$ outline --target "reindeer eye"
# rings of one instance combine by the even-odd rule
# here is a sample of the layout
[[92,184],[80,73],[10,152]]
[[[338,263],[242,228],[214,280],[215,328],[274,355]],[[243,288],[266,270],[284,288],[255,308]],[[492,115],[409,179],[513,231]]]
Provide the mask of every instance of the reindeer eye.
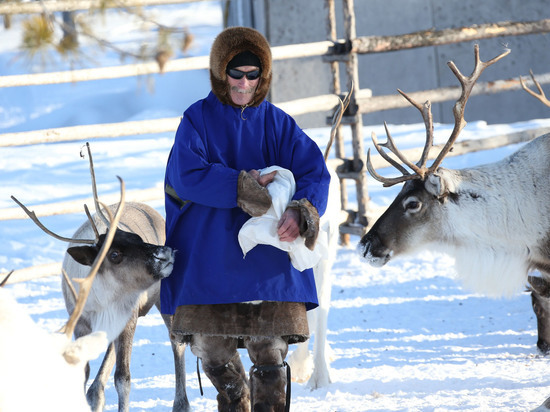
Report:
[[123,258],[123,254],[118,250],[113,250],[109,253],[108,257],[111,262],[115,264],[117,264],[121,263]]
[[419,200],[412,198],[413,199],[409,199],[405,202],[404,207],[405,211],[416,212],[417,212],[421,209],[422,205],[422,204]]

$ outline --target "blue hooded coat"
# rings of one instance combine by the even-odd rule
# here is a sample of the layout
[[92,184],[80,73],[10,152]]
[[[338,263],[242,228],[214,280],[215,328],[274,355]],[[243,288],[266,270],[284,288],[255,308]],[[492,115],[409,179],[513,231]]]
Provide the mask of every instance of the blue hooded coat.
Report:
[[238,242],[238,231],[250,217],[237,206],[237,185],[239,172],[276,165],[293,172],[296,183],[296,191],[293,199],[307,198],[322,216],[326,208],[330,176],[319,148],[297,125],[290,116],[266,100],[257,106],[243,109],[222,103],[212,91],[208,96],[190,106],[185,112],[177,131],[167,164],[165,180],[166,187],[173,188],[177,196],[166,194],[166,244],[177,251],[173,273],[161,282],[161,312],[173,314],[179,305],[233,303],[260,300],[294,302],[304,302],[309,310],[318,305],[312,268],[301,272],[292,267],[288,254],[272,246],[258,245],[244,257]]

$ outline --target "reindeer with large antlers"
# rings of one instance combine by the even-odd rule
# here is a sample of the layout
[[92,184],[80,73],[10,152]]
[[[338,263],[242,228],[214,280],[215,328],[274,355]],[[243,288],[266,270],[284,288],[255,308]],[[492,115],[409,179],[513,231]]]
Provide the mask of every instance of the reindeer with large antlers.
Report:
[[[464,126],[464,109],[472,88],[484,69],[507,55],[507,51],[487,62],[480,61],[478,45],[475,49],[475,67],[470,77],[464,76],[452,62],[447,63],[462,85],[462,94],[454,106],[455,125],[450,138],[431,166],[425,167],[433,140],[433,125],[429,101],[420,105],[401,92],[422,114],[427,130],[426,144],[420,161],[416,164],[408,161],[396,147],[389,133],[387,143],[380,146],[373,134],[373,142],[379,153],[402,173],[400,177],[386,178],[376,173],[368,157],[367,167],[372,176],[387,186],[405,182],[403,188],[389,207],[360,241],[358,249],[362,257],[373,266],[383,266],[395,257],[423,249],[440,250],[455,257],[457,274],[468,287],[491,296],[509,295],[522,289],[528,280],[528,271],[539,270],[545,279],[550,278],[550,133],[533,140],[508,157],[500,161],[472,168],[453,170],[440,167],[442,160],[450,150]],[[381,146],[390,150],[400,161],[395,160],[382,150]],[[550,399],[539,410],[550,410]],[[415,173],[410,173],[399,161],[409,167]],[[539,96],[545,95],[538,84]]]
[[[126,204],[123,212],[113,224],[103,213],[110,214],[119,208],[119,204],[101,207],[98,201],[91,153],[88,145],[88,151],[94,198],[97,213],[92,217],[85,206],[88,219],[75,233],[72,238],[63,238],[45,228],[35,215],[16,199],[12,197],[35,223],[47,233],[61,240],[70,242],[63,264],[62,289],[68,313],[79,311],[83,313],[72,327],[77,338],[99,331],[105,331],[110,344],[94,381],[87,392],[87,399],[93,411],[102,411],[105,402],[104,387],[116,362],[114,381],[119,400],[118,411],[129,411],[130,375],[130,361],[133,339],[139,316],[145,316],[155,304],[160,310],[160,280],[171,274],[175,253],[171,248],[164,246],[165,236],[165,226],[163,217],[148,205],[132,202]],[[176,379],[176,393],[172,411],[184,412],[190,408],[185,389],[185,376],[184,345],[172,342]],[[88,275],[89,269],[100,252],[103,244],[107,241],[105,234],[100,234],[108,230],[109,235],[114,237],[109,247],[103,251],[106,255],[93,282],[86,280],[81,289],[86,289],[90,296],[82,307],[75,299],[71,282],[79,282]],[[163,319],[169,331],[171,326],[171,316],[163,315]],[[91,370],[86,366],[86,381]]]
[[[422,106],[409,99],[422,113],[427,129],[427,140],[422,157],[416,165],[406,160],[397,149],[388,132],[388,143],[384,145],[415,172],[410,173],[394,159],[389,162],[404,174],[396,178],[386,178],[378,175],[368,160],[369,172],[386,186],[405,182],[401,192],[359,243],[358,248],[363,258],[373,266],[381,266],[398,256],[421,249],[433,248],[453,255],[456,259],[456,269],[459,276],[467,286],[492,296],[515,293],[525,285],[528,271],[536,268],[550,277],[550,134],[538,137],[507,158],[495,163],[461,170],[451,170],[440,167],[441,162],[452,146],[465,124],[464,111],[470,92],[483,70],[507,55],[507,51],[487,62],[480,61],[478,46],[475,50],[475,68],[471,76],[465,77],[451,61],[449,66],[462,85],[462,95],[454,106],[455,125],[448,142],[430,167],[426,167],[428,153],[433,141],[433,127],[429,102]],[[373,135],[374,145],[389,160],[389,155],[383,151]]]

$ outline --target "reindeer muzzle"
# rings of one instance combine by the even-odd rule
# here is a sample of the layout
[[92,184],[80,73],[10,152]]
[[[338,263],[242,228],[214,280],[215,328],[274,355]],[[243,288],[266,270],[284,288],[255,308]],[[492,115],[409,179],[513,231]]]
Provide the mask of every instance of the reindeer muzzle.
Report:
[[172,248],[168,247],[158,247],[158,248],[153,255],[155,269],[153,275],[154,279],[163,279],[169,276],[172,272],[175,259],[175,252]]
[[361,240],[358,245],[357,249],[362,258],[368,262],[372,266],[377,267],[381,267],[387,263],[391,259],[393,255],[393,251],[384,246],[381,242],[378,236],[374,235],[368,232]]

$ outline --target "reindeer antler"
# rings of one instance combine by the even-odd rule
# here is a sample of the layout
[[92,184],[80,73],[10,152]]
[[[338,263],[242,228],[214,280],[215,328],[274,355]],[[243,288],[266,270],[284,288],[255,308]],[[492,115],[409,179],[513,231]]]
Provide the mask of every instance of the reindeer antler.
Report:
[[[448,140],[430,167],[426,167],[429,152],[433,144],[433,122],[431,110],[431,103],[427,100],[422,106],[414,101],[410,96],[398,89],[399,93],[421,112],[426,128],[426,142],[420,159],[416,165],[406,159],[404,155],[397,149],[385,123],[387,142],[383,144],[378,144],[375,133],[371,135],[375,147],[382,157],[401,172],[402,176],[391,178],[386,178],[376,173],[371,162],[369,149],[367,153],[367,169],[371,175],[385,186],[389,186],[409,180],[418,179],[423,180],[429,175],[435,172],[452,147],[466,123],[464,116],[465,107],[475,83],[485,69],[510,53],[509,49],[492,59],[486,62],[481,61],[479,55],[479,45],[475,44],[474,48],[475,64],[474,70],[470,76],[464,76],[451,60],[447,64],[460,82],[462,91],[460,98],[456,101],[453,109],[454,121],[454,127]],[[400,161],[411,169],[415,174],[410,173],[396,161],[383,151],[381,147],[389,149]]]
[[86,239],[68,238],[58,235],[47,228],[43,225],[37,217],[34,211],[31,211],[23,204],[16,198],[12,194],[11,198],[20,206],[36,225],[49,235],[57,239],[62,241],[75,243],[86,244],[95,244],[96,240]]
[[[87,239],[68,238],[60,236],[46,228],[39,220],[34,212],[29,210],[26,206],[13,196],[10,197],[20,206],[36,225],[49,235],[61,241],[83,244],[95,244],[99,239],[99,233],[96,225],[92,218],[86,203],[84,206],[85,212],[93,230],[95,235],[95,240]],[[89,158],[89,164],[92,183],[92,190],[94,202],[97,214],[104,222],[108,229],[110,223],[101,210],[97,192],[96,182],[92,156],[89,143],[87,141],[86,145]]]
[[[94,203],[97,215],[103,220],[107,227],[109,227],[109,222],[101,210],[98,199],[96,182],[95,173],[92,156],[90,147],[89,142],[86,142],[86,146],[89,159],[89,165],[92,184],[92,188]],[[95,233],[97,233],[97,229],[94,222],[89,218]],[[84,157],[82,153],[81,151],[81,156]]]
[[353,82],[351,82],[350,90],[345,97],[343,101],[339,98],[339,103],[338,107],[333,116],[332,120],[332,124],[330,136],[329,141],[325,150],[324,157],[326,163],[333,143],[334,142],[337,130],[341,122],[341,120],[345,111],[349,105],[354,88]]
[[530,75],[538,91],[538,94],[532,90],[528,88],[524,82],[522,77],[520,76],[519,78],[522,88],[528,93],[540,101],[547,106],[550,107],[550,100],[546,97],[544,92],[540,84],[536,79],[531,69],[530,71]]
[[73,279],[80,284],[78,295],[73,312],[66,324],[61,330],[66,336],[70,338],[81,315],[92,286],[93,281],[111,245],[116,232],[118,223],[121,217],[125,202],[125,187],[124,182],[121,178],[117,176],[120,182],[121,190],[120,200],[114,218],[105,204],[100,202],[109,216],[109,229],[103,244],[92,266],[88,275],[84,278]]

